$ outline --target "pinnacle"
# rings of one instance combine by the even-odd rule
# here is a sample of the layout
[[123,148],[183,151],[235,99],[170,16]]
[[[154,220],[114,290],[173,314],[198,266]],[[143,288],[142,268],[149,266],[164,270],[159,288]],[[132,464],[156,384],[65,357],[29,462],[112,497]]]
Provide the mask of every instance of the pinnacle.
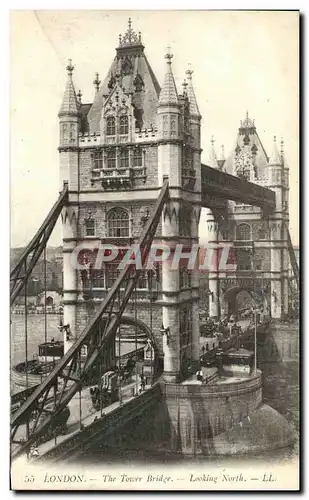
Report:
[[68,77],[65,90],[63,97],[62,104],[58,116],[65,115],[78,115],[79,111],[79,103],[76,94],[72,78],[73,69],[72,62],[70,59],[67,67]]
[[274,136],[273,148],[271,156],[269,160],[269,164],[272,165],[281,165],[282,161],[282,157],[278,149],[276,141],[276,136]]
[[165,75],[164,80],[159,99],[159,104],[177,104],[179,103],[178,99],[178,95],[174,78],[171,65],[171,60],[173,56],[170,52],[165,55],[166,63],[166,71]]
[[189,102],[190,109],[190,113],[191,115],[200,116],[200,114],[195,94],[192,82],[192,77],[193,71],[190,67],[186,72],[188,84],[187,87],[187,91]]

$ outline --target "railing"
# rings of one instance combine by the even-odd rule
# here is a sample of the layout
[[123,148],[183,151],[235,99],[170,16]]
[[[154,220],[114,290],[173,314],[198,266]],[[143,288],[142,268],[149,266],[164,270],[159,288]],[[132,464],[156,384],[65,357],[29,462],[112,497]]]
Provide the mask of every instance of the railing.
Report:
[[72,456],[76,456],[91,449],[95,441],[103,441],[106,443],[107,439],[118,431],[120,427],[138,414],[143,412],[150,404],[156,404],[161,395],[161,389],[159,384],[155,383],[151,388],[147,389],[142,393],[122,404],[118,406],[110,412],[92,421],[92,423],[86,426],[80,431],[74,433],[74,435],[69,436],[56,446],[51,446],[49,450],[42,455],[36,462],[43,460],[64,459],[68,456],[72,459]]

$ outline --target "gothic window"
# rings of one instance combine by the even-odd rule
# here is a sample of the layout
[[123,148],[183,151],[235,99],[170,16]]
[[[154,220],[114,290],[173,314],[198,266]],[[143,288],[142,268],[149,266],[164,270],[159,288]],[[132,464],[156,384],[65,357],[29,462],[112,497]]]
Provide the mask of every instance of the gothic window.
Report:
[[96,151],[92,153],[92,168],[95,169],[101,169],[102,167],[102,151]]
[[116,168],[116,149],[111,149],[113,150],[108,151],[107,156],[107,168],[114,169]]
[[120,135],[123,135],[128,134],[128,116],[124,115],[125,116],[120,116],[119,122],[120,128]]
[[129,168],[129,153],[128,149],[122,149],[120,155],[120,168]]
[[127,75],[131,73],[133,69],[132,63],[128,57],[126,57],[122,64],[121,71],[124,75]]
[[267,232],[264,224],[262,224],[258,231],[258,238],[259,240],[263,240],[267,239]]
[[243,179],[247,181],[250,181],[250,170],[246,168],[244,168],[242,169],[237,171],[237,175],[238,177]]
[[133,82],[133,83],[135,87],[135,91],[138,92],[142,91],[144,86],[144,84],[143,80],[139,74],[137,74]]
[[105,268],[106,286],[107,289],[111,288],[118,277],[120,273],[121,269],[118,269],[119,263],[120,262],[114,261],[113,262],[107,263]]
[[190,288],[191,286],[191,273],[189,269],[184,265],[179,267],[179,288],[182,289]]
[[113,117],[108,117],[107,120],[107,125],[106,134],[110,136],[115,135],[116,131],[115,124],[115,118]]
[[141,167],[143,164],[143,160],[142,149],[140,148],[136,148],[135,150],[134,148],[133,161],[133,166],[137,167]]
[[181,344],[183,347],[187,347],[191,342],[192,334],[192,310],[190,306],[184,306],[180,311],[180,330]]
[[186,206],[182,205],[180,208],[179,215],[179,228],[180,236],[184,236],[184,237],[192,235],[191,234],[191,210]]
[[105,269],[94,269],[92,273],[92,284],[93,288],[105,288]]
[[129,217],[128,213],[124,210],[120,208],[115,208],[110,211],[107,218],[108,232],[108,237],[129,237]]
[[85,219],[85,222],[86,236],[95,236],[95,221],[92,217],[88,217],[90,218]]
[[249,241],[251,240],[251,228],[249,224],[243,223],[236,226],[236,240]]
[[149,288],[148,283],[148,273],[146,272],[142,272],[139,277],[137,283],[136,288],[141,289],[147,289]]
[[237,259],[237,270],[251,270],[252,268],[251,260],[251,256],[247,249],[237,249],[236,253]]

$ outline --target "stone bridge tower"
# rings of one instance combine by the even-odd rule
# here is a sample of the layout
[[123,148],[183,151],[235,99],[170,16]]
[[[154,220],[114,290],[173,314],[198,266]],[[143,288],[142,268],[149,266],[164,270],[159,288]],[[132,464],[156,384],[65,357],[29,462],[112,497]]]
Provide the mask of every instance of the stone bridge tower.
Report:
[[234,246],[236,255],[237,267],[234,273],[227,273],[223,271],[209,275],[210,305],[210,315],[214,317],[231,312],[234,308],[237,293],[242,290],[247,290],[256,300],[273,318],[278,319],[288,312],[288,296],[289,292],[288,281],[289,254],[288,249],[289,203],[289,170],[284,157],[282,142],[280,152],[274,137],[272,155],[268,156],[258,135],[254,121],[247,114],[238,131],[235,147],[227,159],[221,156],[218,160],[213,145],[211,150],[210,161],[212,167],[222,169],[226,172],[271,189],[276,193],[276,210],[270,214],[263,213],[260,208],[235,202],[228,202],[228,212],[223,215],[208,211],[207,217],[209,236],[210,241],[228,242]]
[[[76,94],[72,78],[73,68],[71,61],[67,68],[68,80],[59,114],[60,124],[60,188],[67,181],[69,186],[69,206],[63,212],[64,296],[64,322],[70,325],[70,335],[65,338],[66,350],[79,335],[119,274],[117,260],[107,263],[99,269],[94,268],[92,259],[87,271],[76,270],[71,264],[73,251],[78,243],[91,250],[103,243],[112,244],[124,249],[137,241],[157,199],[165,177],[169,177],[170,201],[165,207],[156,237],[173,249],[178,242],[188,246],[198,241],[198,227],[201,207],[200,116],[192,84],[192,71],[188,69],[181,93],[177,91],[172,70],[172,55],[167,53],[164,82],[161,88],[145,55],[141,35],[134,32],[130,21],[125,35],[120,36],[114,59],[102,84],[97,73],[94,82],[95,89],[93,102],[86,104],[81,102],[81,93]],[[198,313],[199,285],[197,272],[188,273],[185,268],[171,270],[166,267],[152,272],[145,272],[140,279],[135,293],[128,305],[125,314],[139,320],[152,329],[159,351],[164,359],[165,380],[178,380],[190,365],[199,359],[199,330]]]

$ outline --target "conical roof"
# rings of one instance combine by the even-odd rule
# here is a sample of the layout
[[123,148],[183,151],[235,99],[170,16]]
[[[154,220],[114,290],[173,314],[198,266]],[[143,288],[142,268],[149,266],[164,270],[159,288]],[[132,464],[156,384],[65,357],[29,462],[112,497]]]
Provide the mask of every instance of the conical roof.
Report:
[[217,156],[214,144],[214,138],[212,138],[211,141],[211,145],[209,153],[209,159],[208,164],[210,167],[218,169],[218,163]]
[[67,67],[68,79],[66,85],[65,91],[63,97],[62,104],[58,116],[68,115],[77,116],[79,112],[80,105],[77,98],[72,78],[74,68],[70,59]]
[[187,93],[189,101],[189,106],[190,114],[196,116],[200,116],[200,114],[195,94],[192,82],[192,78],[193,70],[189,69],[186,72],[188,85],[187,86]]
[[281,165],[282,161],[281,153],[279,152],[276,141],[276,136],[274,136],[273,146],[272,153],[269,160],[269,165]]
[[172,70],[171,64],[172,54],[165,54],[166,64],[166,69],[163,86],[162,87],[159,98],[159,105],[179,104],[179,103],[177,90]]

